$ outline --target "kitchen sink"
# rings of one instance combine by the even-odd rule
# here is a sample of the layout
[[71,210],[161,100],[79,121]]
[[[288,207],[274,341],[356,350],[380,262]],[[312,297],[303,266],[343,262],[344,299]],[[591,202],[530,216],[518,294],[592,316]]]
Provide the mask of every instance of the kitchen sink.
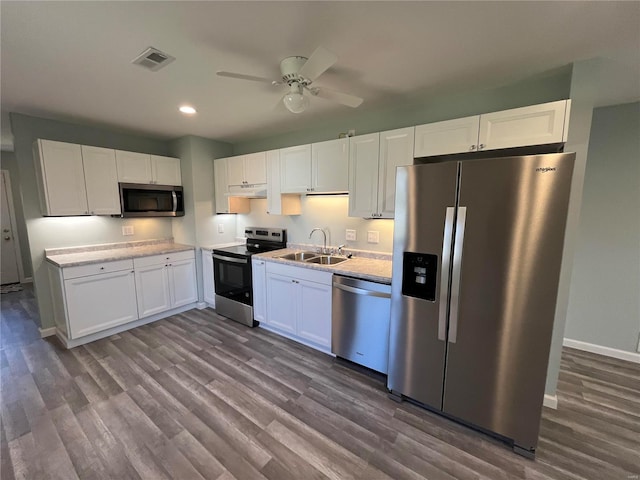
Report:
[[315,252],[304,251],[300,252],[296,252],[283,255],[277,258],[298,261],[307,261],[315,257],[318,257],[319,254]]
[[309,259],[305,262],[310,263],[316,263],[326,265],[332,265],[340,263],[349,259],[344,257],[325,255],[320,255]]

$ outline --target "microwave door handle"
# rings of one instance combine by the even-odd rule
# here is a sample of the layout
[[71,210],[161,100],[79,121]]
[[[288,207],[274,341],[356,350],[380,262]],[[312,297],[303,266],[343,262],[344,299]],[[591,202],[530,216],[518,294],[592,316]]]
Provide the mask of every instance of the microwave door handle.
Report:
[[177,207],[178,203],[177,199],[177,195],[175,191],[172,191],[172,203],[173,203],[172,207],[174,208],[172,210],[175,214],[177,211]]

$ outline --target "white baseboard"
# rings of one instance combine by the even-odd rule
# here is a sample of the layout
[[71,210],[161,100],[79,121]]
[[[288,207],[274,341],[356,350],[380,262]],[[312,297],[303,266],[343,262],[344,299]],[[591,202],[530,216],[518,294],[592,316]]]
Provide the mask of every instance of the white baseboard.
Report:
[[56,327],[51,327],[49,328],[39,328],[39,330],[41,338],[52,336],[56,334]]
[[33,283],[33,278],[31,277],[26,277],[20,282],[23,283]]
[[201,310],[207,308],[208,304],[205,302],[198,302],[196,306],[196,308]]
[[588,343],[566,338],[563,338],[563,346],[598,354],[635,363],[640,364],[640,353],[635,353],[598,345]]
[[544,394],[543,406],[553,409],[557,409],[558,403],[557,395],[552,395]]

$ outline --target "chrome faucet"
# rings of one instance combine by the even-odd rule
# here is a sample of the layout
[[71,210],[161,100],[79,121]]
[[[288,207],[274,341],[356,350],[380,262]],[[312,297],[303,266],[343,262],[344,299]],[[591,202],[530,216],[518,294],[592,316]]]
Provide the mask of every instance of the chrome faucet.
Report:
[[323,245],[322,254],[326,254],[327,253],[326,242],[326,233],[322,228],[316,227],[317,228],[313,228],[309,236],[309,240],[311,238],[313,233],[316,231],[320,231],[323,233],[324,241]]

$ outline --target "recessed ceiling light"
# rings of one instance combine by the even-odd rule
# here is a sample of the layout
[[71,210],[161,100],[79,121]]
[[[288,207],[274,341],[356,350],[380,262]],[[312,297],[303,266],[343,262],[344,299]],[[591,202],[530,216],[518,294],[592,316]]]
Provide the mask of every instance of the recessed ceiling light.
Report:
[[189,115],[193,115],[197,113],[195,108],[191,106],[187,105],[184,105],[179,107],[179,111],[184,114]]

